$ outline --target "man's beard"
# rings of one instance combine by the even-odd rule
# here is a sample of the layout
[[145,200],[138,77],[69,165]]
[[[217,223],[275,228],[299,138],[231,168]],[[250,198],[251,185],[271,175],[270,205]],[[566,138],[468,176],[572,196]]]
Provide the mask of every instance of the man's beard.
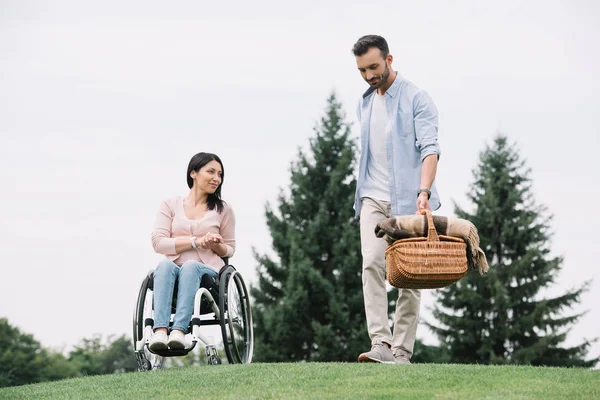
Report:
[[371,84],[367,79],[367,83],[373,88],[378,89],[382,87],[387,81],[390,75],[390,71],[388,66],[387,63],[384,71],[383,74],[382,74],[374,78],[378,79],[378,83],[375,85]]

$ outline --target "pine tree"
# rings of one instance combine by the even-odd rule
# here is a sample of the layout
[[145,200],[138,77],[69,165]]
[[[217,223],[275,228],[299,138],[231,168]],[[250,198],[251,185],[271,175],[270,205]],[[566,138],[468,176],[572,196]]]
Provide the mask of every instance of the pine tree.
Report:
[[358,224],[354,217],[353,205],[356,183],[353,174],[356,161],[356,144],[350,135],[350,130],[336,97],[333,93],[328,99],[326,113],[315,129],[315,137],[311,138],[309,154],[299,150],[297,161],[292,163],[289,195],[280,192],[276,213],[268,203],[266,209],[267,224],[271,234],[275,258],[255,253],[259,282],[252,289],[255,332],[255,359],[259,361],[354,361],[359,353],[369,347],[362,294],[360,240]]
[[481,156],[468,197],[476,207],[474,213],[470,213],[455,205],[456,216],[472,221],[478,229],[482,246],[490,265],[490,271],[483,276],[473,272],[455,284],[439,291],[437,295],[438,304],[432,313],[442,326],[428,324],[437,335],[444,349],[448,351],[452,362],[491,364],[522,364],[556,366],[593,366],[598,360],[584,360],[592,342],[588,340],[577,346],[567,348],[561,347],[571,326],[583,315],[568,311],[580,301],[580,297],[588,288],[587,282],[557,297],[543,298],[543,290],[555,284],[560,272],[563,258],[550,255],[550,218],[545,207],[536,204],[532,190],[529,170],[514,145],[509,144],[505,136],[501,135],[495,139],[492,147],[487,147]]

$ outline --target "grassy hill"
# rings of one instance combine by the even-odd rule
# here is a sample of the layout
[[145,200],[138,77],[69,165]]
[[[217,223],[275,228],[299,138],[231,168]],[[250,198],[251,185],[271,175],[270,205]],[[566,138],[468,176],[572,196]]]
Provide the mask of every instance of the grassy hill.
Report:
[[0,399],[192,399],[196,398],[251,399],[277,399],[282,398],[305,399],[377,399],[537,399],[600,399],[600,371],[575,369],[505,366],[450,365],[423,364],[406,366],[395,365],[329,363],[297,363],[293,364],[264,364],[191,367],[150,372],[97,376],[0,389]]

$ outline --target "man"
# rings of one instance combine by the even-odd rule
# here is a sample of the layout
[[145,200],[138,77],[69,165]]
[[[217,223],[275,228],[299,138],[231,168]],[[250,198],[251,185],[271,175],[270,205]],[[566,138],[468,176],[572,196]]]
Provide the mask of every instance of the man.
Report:
[[361,149],[355,207],[356,215],[360,217],[361,248],[363,259],[363,291],[368,330],[372,346],[370,351],[359,355],[358,362],[371,362],[409,364],[412,356],[419,316],[420,290],[400,289],[394,317],[393,336],[388,323],[388,305],[385,281],[385,240],[375,237],[374,230],[377,223],[392,216],[418,213],[420,209],[436,210],[441,206],[434,182],[440,151],[437,141],[438,121],[437,109],[429,96],[392,69],[393,58],[383,36],[368,35],[360,38],[352,48],[360,74],[370,86],[361,98],[357,112],[361,127]]

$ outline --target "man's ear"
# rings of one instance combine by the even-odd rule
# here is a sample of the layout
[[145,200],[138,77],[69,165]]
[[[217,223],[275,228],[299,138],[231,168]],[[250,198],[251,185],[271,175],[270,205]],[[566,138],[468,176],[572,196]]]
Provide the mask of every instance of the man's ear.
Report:
[[386,62],[391,65],[393,61],[393,56],[390,54],[388,54],[386,58]]

